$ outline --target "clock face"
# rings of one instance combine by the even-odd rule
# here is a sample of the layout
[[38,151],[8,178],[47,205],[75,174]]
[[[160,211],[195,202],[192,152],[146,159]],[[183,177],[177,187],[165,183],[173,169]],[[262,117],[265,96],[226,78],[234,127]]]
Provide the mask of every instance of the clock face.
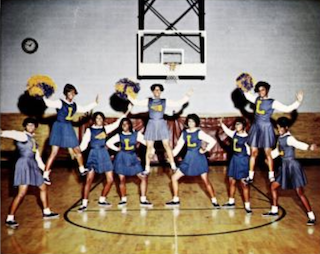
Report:
[[38,48],[38,44],[36,40],[32,38],[27,38],[23,40],[21,45],[24,52],[29,53],[27,54],[31,54],[35,52]]

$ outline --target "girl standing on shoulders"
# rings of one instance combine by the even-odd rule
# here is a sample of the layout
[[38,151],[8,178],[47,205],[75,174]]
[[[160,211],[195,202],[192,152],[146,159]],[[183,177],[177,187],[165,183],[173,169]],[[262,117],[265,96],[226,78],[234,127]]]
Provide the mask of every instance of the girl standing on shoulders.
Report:
[[248,136],[248,143],[250,147],[251,152],[250,161],[249,168],[250,166],[249,176],[247,179],[247,183],[253,183],[255,163],[258,155],[259,148],[263,148],[266,156],[267,163],[269,170],[269,179],[271,183],[275,180],[274,173],[274,167],[271,152],[274,146],[276,141],[275,136],[274,129],[270,120],[274,110],[276,110],[287,113],[291,112],[297,109],[301,104],[303,100],[303,92],[301,91],[297,93],[296,97],[296,101],[292,104],[288,106],[284,105],[277,101],[268,97],[268,94],[270,89],[270,85],[265,82],[261,81],[256,84],[254,90],[258,95],[258,97],[248,92],[244,92],[245,98],[256,106],[254,116],[254,121],[250,129]]
[[154,147],[154,141],[161,141],[166,151],[171,168],[174,172],[176,169],[176,165],[172,154],[172,150],[169,143],[169,138],[170,136],[168,127],[166,122],[163,118],[166,107],[180,107],[187,103],[193,92],[192,88],[181,100],[175,101],[164,99],[161,98],[161,94],[164,90],[163,85],[159,84],[154,84],[150,87],[153,94],[153,98],[142,100],[138,100],[128,97],[128,98],[133,105],[144,106],[148,106],[149,112],[149,120],[146,128],[145,135],[144,133],[147,146],[146,159],[146,165],[145,170],[142,174],[149,174],[150,170],[150,160]]
[[84,113],[89,111],[96,107],[98,103],[98,96],[96,97],[96,101],[86,106],[77,105],[73,100],[78,93],[75,87],[70,84],[66,84],[64,88],[63,94],[65,95],[65,99],[55,100],[50,100],[44,97],[43,99],[46,106],[50,108],[57,108],[57,119],[53,125],[52,130],[50,134],[50,138],[49,143],[52,147],[51,153],[48,159],[43,176],[45,184],[51,185],[51,181],[49,175],[51,171],[51,167],[53,162],[57,155],[60,148],[72,148],[78,163],[79,167],[80,174],[83,176],[88,173],[88,169],[84,168],[83,159],[79,146],[79,143],[75,132],[72,125],[72,121],[74,113]]

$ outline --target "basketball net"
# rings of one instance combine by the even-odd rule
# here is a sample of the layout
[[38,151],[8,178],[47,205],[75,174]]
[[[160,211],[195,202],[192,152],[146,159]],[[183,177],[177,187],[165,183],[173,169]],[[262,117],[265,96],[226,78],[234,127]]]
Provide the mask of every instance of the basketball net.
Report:
[[177,84],[179,79],[179,78],[177,74],[177,69],[180,64],[175,62],[169,62],[164,64],[167,65],[168,70],[167,72],[167,76],[165,82],[167,84]]

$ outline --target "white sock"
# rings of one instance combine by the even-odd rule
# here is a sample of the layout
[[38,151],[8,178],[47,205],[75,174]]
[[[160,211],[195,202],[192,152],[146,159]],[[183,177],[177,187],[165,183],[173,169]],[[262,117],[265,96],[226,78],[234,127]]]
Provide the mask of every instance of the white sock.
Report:
[[127,197],[125,196],[123,197],[121,197],[121,201],[126,202],[127,202]]
[[84,166],[81,166],[80,165],[79,170],[81,173],[85,171],[85,170]]
[[252,171],[249,171],[249,178],[252,179],[254,178],[254,173],[256,172]]
[[106,197],[102,196],[99,197],[99,202],[105,202],[106,201]]
[[244,204],[246,209],[249,210],[251,210],[250,206],[250,202],[245,202]]
[[43,174],[44,179],[45,178],[49,178],[49,171],[44,171]]
[[176,170],[177,168],[175,163],[173,162],[174,163],[170,163],[171,168],[172,170]]
[[173,198],[173,202],[179,202],[179,197],[178,196],[174,196]]
[[150,172],[150,166],[145,165],[147,166],[145,166],[145,171]]
[[228,204],[229,203],[230,204],[234,204],[235,203],[235,199],[233,198],[229,198]]
[[313,211],[311,211],[307,213],[310,220],[315,220],[315,216]]
[[146,202],[147,198],[146,200],[146,196],[141,196],[140,198],[140,202]]
[[51,213],[51,212],[50,208],[46,208],[44,209],[43,210],[43,214],[47,215]]
[[268,176],[269,174],[269,179],[274,178],[274,171],[269,171]]
[[[82,199],[82,206],[83,206],[87,207],[88,205],[88,199]],[[100,199],[99,200],[100,202]]]
[[213,203],[217,203],[217,201],[216,197],[212,197],[214,198],[211,198],[211,202]]
[[14,215],[7,215],[7,220],[5,221],[14,221]]
[[278,206],[273,206],[272,204],[271,211],[273,213],[278,213]]

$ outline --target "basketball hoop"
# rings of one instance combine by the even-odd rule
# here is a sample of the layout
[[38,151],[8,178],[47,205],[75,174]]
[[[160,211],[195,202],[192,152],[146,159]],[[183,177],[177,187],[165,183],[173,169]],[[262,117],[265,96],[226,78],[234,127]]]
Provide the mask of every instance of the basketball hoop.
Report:
[[165,62],[164,65],[166,66],[167,72],[166,79],[165,83],[168,84],[177,84],[179,79],[178,72],[178,70],[181,64],[180,62]]

